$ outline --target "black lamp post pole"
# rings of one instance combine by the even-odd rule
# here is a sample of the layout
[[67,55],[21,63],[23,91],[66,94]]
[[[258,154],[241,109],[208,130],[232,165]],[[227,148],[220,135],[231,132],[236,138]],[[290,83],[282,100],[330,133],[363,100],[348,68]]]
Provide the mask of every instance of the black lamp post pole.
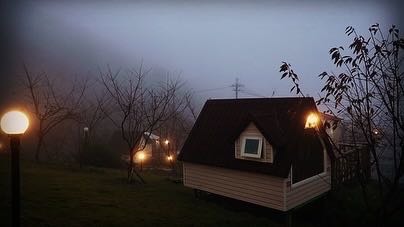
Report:
[[12,226],[17,227],[21,226],[20,225],[20,166],[19,162],[20,144],[20,135],[10,135],[11,158],[11,168],[12,180],[11,178],[12,188]]
[[143,167],[143,157],[140,161],[140,171],[142,171]]

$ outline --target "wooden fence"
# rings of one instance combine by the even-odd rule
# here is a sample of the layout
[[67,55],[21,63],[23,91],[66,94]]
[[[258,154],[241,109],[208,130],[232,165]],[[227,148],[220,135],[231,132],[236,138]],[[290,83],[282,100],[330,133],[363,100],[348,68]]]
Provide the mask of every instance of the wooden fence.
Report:
[[337,155],[336,159],[332,163],[332,182],[333,188],[345,182],[351,181],[356,178],[358,174],[359,174],[366,179],[370,179],[370,158],[369,151],[366,146],[347,144],[340,144],[340,151]]

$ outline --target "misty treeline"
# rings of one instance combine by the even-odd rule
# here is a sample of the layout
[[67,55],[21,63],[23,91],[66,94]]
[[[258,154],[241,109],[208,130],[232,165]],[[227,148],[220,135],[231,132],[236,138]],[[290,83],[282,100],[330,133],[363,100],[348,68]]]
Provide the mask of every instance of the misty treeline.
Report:
[[[328,51],[336,68],[334,72],[324,72],[319,75],[319,79],[323,81],[323,85],[316,103],[326,108],[326,113],[331,114],[343,120],[344,133],[348,135],[348,140],[343,141],[350,144],[356,158],[353,163],[348,160],[344,160],[355,167],[356,174],[356,180],[361,186],[363,200],[367,209],[366,217],[369,217],[370,225],[377,224],[378,226],[389,225],[386,221],[393,215],[398,214],[404,207],[403,191],[399,186],[404,174],[404,82],[403,61],[404,38],[400,37],[398,28],[394,25],[386,31],[380,28],[378,23],[369,27],[367,35],[361,35],[351,26],[347,27],[345,33],[352,41],[347,48],[341,46],[332,48]],[[280,69],[282,74],[281,78],[290,78],[293,85],[292,90],[298,95],[303,95],[298,76],[287,62],[283,62]],[[370,164],[377,182],[368,179],[367,173],[361,167],[360,151],[365,147],[371,156]],[[335,153],[342,159],[348,158],[341,145],[333,143]],[[341,127],[341,125],[328,125],[328,127]]]
[[167,72],[155,72],[151,69],[145,67],[142,62],[138,67],[127,69],[113,69],[109,66],[99,70],[95,76],[83,76],[63,77],[42,72],[32,72],[27,65],[23,65],[22,83],[18,89],[24,96],[24,107],[30,117],[31,125],[27,140],[30,145],[28,151],[36,161],[48,161],[59,162],[71,165],[81,165],[89,164],[110,167],[127,167],[128,180],[132,181],[134,174],[140,182],[144,182],[142,178],[138,173],[133,159],[137,152],[143,149],[146,143],[142,143],[142,139],[147,140],[152,133],[171,140],[173,149],[180,149],[195,119],[195,107],[190,90],[178,75],[172,75]]

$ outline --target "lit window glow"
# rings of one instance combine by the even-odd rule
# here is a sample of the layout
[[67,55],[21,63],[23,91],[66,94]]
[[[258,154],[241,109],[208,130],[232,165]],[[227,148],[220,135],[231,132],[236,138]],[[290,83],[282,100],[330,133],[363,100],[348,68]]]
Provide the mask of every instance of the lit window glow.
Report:
[[313,128],[317,127],[320,120],[319,119],[318,115],[314,113],[310,113],[307,118],[307,120],[306,118],[305,128]]
[[12,135],[19,134],[23,134],[28,128],[29,124],[29,120],[27,116],[23,113],[19,111],[10,111],[3,115],[3,116],[0,123],[1,125],[1,129],[7,134]]

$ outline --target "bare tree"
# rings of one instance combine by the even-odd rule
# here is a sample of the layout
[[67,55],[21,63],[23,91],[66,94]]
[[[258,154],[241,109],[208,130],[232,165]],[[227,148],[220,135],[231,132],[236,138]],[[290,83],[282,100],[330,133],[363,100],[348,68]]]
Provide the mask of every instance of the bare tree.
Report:
[[[372,163],[376,175],[378,188],[378,199],[375,210],[369,203],[368,188],[369,182],[365,181],[366,176],[357,167],[357,176],[362,189],[364,199],[370,212],[377,214],[378,225],[385,225],[384,220],[404,207],[404,199],[399,196],[399,184],[404,172],[404,75],[402,70],[403,60],[402,50],[404,46],[404,39],[399,37],[399,30],[393,25],[386,34],[381,30],[378,24],[374,24],[369,29],[369,33],[367,37],[358,34],[354,28],[350,26],[346,28],[346,34],[353,39],[346,52],[343,47],[334,47],[329,52],[333,61],[340,73],[330,73],[324,72],[319,75],[320,79],[325,81],[320,99],[316,103],[328,106],[328,112],[341,117],[349,121],[351,142],[359,153],[360,145],[365,145],[370,152]],[[281,72],[286,72],[282,77],[289,76],[295,84],[297,76],[288,74],[287,70],[290,65],[284,62],[281,68]],[[391,175],[383,170],[383,165],[391,169]],[[384,155],[390,156],[392,158],[383,160]]]
[[80,104],[77,108],[77,113],[74,120],[75,120],[81,129],[87,127],[89,130],[89,139],[96,135],[95,134],[99,125],[108,117],[104,113],[105,108],[106,109],[105,105],[109,102],[109,97],[104,93],[99,92],[103,88],[94,88],[90,89],[90,86],[86,91]]
[[142,139],[145,135],[149,135],[158,128],[166,121],[179,112],[181,108],[185,108],[183,98],[175,97],[182,84],[178,80],[174,81],[169,81],[156,87],[146,87],[145,79],[150,70],[144,71],[142,64],[138,69],[130,70],[125,76],[119,71],[113,72],[109,67],[106,73],[100,72],[100,79],[110,99],[108,104],[109,108],[103,110],[116,127],[120,129],[122,139],[127,143],[129,159],[128,162],[127,176],[128,182],[131,182],[135,173],[141,183],[145,183],[144,179],[140,176],[135,167],[134,157],[137,152],[143,149],[146,143],[141,143]]
[[169,143],[167,144],[162,141],[161,145],[161,149],[164,153],[163,157],[160,156],[156,157],[155,162],[156,165],[160,165],[164,163],[169,163],[174,177],[177,177],[178,169],[181,167],[179,161],[178,163],[176,159],[178,150],[182,147],[196,119],[196,113],[193,101],[191,95],[188,93],[183,95],[185,103],[184,104],[185,109],[183,109],[179,112],[174,115],[163,124],[159,129],[159,135],[163,138],[168,139]]
[[189,111],[192,116],[193,120],[196,121],[198,115],[193,101],[192,98],[192,97],[190,94],[186,96],[185,95],[186,107]]
[[35,160],[40,162],[40,155],[45,142],[46,136],[56,127],[66,120],[74,118],[76,108],[80,103],[84,94],[87,84],[86,82],[80,83],[76,80],[73,83],[72,87],[67,90],[57,88],[55,82],[50,79],[46,73],[34,74],[30,73],[26,65],[23,65],[25,77],[23,87],[27,94],[27,100],[31,109],[32,114],[35,118],[37,122],[36,135],[37,139],[35,151]]

